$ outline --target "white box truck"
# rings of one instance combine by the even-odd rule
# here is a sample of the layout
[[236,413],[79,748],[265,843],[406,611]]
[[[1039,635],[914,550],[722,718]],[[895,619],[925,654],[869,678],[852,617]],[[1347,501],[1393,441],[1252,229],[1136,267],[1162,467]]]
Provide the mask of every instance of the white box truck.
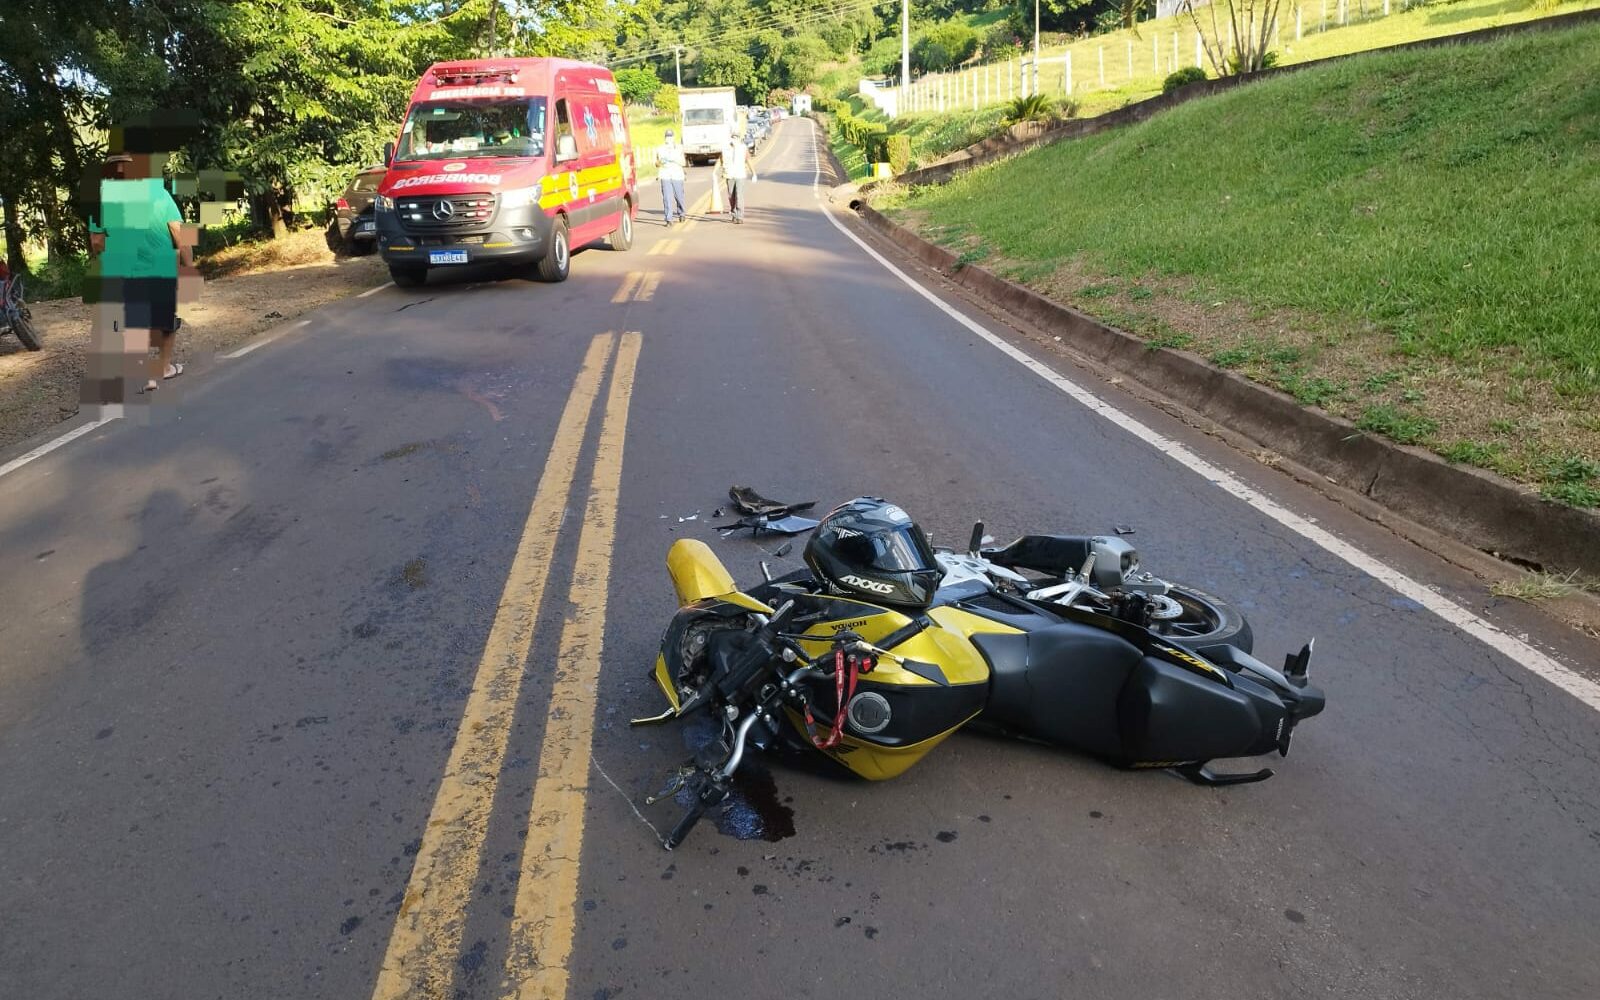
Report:
[[679,92],[679,103],[682,131],[681,143],[690,163],[703,164],[720,158],[720,152],[734,134],[736,123],[736,93],[733,87],[684,89]]

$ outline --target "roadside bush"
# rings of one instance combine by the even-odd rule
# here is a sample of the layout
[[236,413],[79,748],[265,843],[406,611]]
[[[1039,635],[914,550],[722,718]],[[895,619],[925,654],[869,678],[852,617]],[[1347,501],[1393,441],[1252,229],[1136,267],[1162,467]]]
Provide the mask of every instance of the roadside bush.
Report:
[[662,84],[655,92],[653,98],[653,105],[660,114],[675,117],[679,114],[679,92],[677,86],[670,84]]
[[1056,117],[1056,109],[1053,99],[1046,95],[1036,93],[1015,98],[1006,105],[1002,125],[1010,126],[1030,121],[1049,122]]
[[1004,20],[990,27],[983,39],[982,48],[985,59],[992,61],[996,59],[1013,57],[1022,53],[1024,48],[1022,38],[1013,30],[1013,26]]
[[912,48],[911,59],[914,67],[925,72],[936,72],[948,70],[971,58],[977,49],[978,37],[974,31],[961,22],[951,21],[928,28]]
[[42,265],[24,278],[24,288],[27,299],[36,302],[51,299],[75,298],[83,295],[90,263],[89,257],[83,253],[71,256],[52,256]]
[[[1237,52],[1228,56],[1227,61],[1228,70],[1230,75],[1236,75],[1246,71],[1246,65]],[[1276,66],[1279,61],[1279,54],[1275,51],[1268,51],[1262,55],[1262,61],[1260,69],[1267,69]]]
[[865,127],[861,130],[862,136],[861,146],[869,163],[887,162],[888,157],[887,145],[888,139],[888,131],[886,125],[879,123],[864,123]]
[[652,69],[644,67],[632,67],[618,70],[615,75],[615,81],[626,102],[644,104],[651,103],[651,99],[662,86],[662,82]]
[[912,147],[910,137],[904,134],[892,134],[887,137],[887,146],[886,159],[895,175],[903,174],[910,168],[912,151]]
[[1057,100],[1057,116],[1062,119],[1068,119],[1077,117],[1081,109],[1081,104],[1076,98],[1064,97]]
[[1180,69],[1170,74],[1163,80],[1162,93],[1166,94],[1188,84],[1207,80],[1208,76],[1203,68],[1196,66],[1189,66]]

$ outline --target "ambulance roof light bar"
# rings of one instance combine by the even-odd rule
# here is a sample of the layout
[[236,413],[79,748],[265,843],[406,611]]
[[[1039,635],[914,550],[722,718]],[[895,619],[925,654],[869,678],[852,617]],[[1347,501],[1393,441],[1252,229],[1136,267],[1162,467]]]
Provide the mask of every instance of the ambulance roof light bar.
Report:
[[478,83],[488,80],[504,83],[514,83],[519,73],[519,68],[512,66],[475,66],[459,64],[445,64],[434,67],[432,74],[435,85],[446,85],[468,83]]

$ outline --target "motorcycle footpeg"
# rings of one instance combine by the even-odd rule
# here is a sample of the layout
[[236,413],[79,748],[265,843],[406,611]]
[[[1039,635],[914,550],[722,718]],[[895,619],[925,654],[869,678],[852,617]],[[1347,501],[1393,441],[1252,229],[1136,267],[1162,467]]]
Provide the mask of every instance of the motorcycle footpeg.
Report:
[[637,718],[630,720],[629,726],[636,727],[662,724],[676,718],[677,710],[669,706],[666,710],[656,716]]
[[1195,784],[1208,787],[1221,787],[1259,782],[1272,777],[1274,773],[1271,769],[1262,769],[1255,772],[1243,773],[1216,773],[1211,770],[1207,761],[1195,764],[1187,765],[1175,769],[1178,773]]

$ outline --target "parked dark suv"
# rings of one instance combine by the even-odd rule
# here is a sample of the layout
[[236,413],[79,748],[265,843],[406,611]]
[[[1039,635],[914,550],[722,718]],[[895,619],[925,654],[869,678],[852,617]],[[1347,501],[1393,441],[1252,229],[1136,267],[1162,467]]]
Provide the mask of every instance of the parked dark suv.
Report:
[[374,223],[373,201],[387,169],[382,164],[366,168],[357,173],[335,204],[327,235],[330,248],[337,253],[364,254],[372,252],[376,245],[376,231]]

